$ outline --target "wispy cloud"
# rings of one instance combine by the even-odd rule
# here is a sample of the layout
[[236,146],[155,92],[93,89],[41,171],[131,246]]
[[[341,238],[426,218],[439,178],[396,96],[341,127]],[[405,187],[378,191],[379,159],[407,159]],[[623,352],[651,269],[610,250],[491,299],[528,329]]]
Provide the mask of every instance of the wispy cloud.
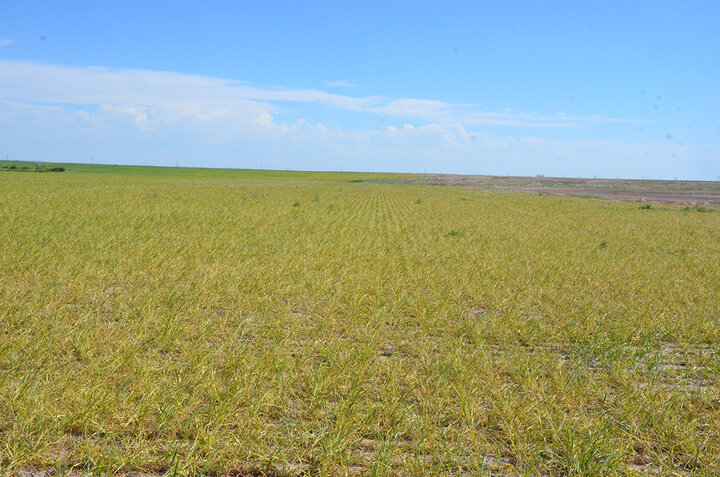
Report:
[[339,80],[335,81],[326,81],[324,84],[328,86],[335,87],[355,87],[359,86],[359,85],[352,83],[346,80]]
[[[292,111],[296,104],[315,105],[366,114],[433,123],[457,124],[466,127],[477,125],[490,125],[512,127],[566,127],[605,122],[632,122],[636,120],[623,118],[605,118],[598,116],[579,117],[562,114],[542,114],[510,111],[483,111],[471,104],[457,104],[431,99],[405,98],[390,98],[379,96],[353,96],[333,93],[317,89],[300,89],[255,86],[245,82],[231,79],[162,71],[97,67],[72,67],[25,61],[0,61],[0,97],[32,103],[104,106],[102,111],[136,111],[135,124],[144,128],[152,128],[154,123],[181,122],[233,121],[269,127],[278,111]],[[338,81],[334,85],[351,86],[350,82]]]
[[15,43],[14,41],[3,37],[0,37],[0,47],[8,46],[9,45]]
[[415,127],[409,123],[373,130],[352,130],[333,128],[321,123],[299,120],[287,123],[261,122],[261,116],[249,116],[245,121],[232,113],[208,120],[190,117],[177,122],[160,122],[151,109],[104,106],[68,111],[64,106],[41,106],[15,102],[8,104],[0,100],[0,144],[12,144],[11,157],[28,160],[89,161],[92,155],[98,163],[174,165],[178,160],[181,165],[228,167],[261,167],[278,169],[361,170],[412,171],[528,175],[656,177],[702,177],[717,169],[718,147],[674,146],[664,141],[641,143],[600,140],[555,140],[534,136],[494,135],[470,131],[456,123],[430,123]]
[[622,118],[606,118],[599,116],[572,116],[560,113],[552,114],[513,112],[509,110],[498,112],[479,111],[473,105],[465,104],[456,104],[435,100],[413,99],[396,99],[381,105],[369,108],[374,112],[387,115],[425,119],[431,121],[444,121],[457,123],[465,126],[482,125],[489,125],[519,127],[566,127],[575,126],[585,123],[644,123],[648,121]]
[[[108,163],[139,163],[237,167],[259,167],[261,161],[266,168],[383,170],[513,174],[584,175],[639,177],[706,177],[717,168],[718,147],[681,146],[665,140],[645,143],[586,139],[558,140],[558,136],[583,130],[592,136],[593,128],[577,128],[608,123],[635,123],[638,119],[525,112],[510,110],[486,111],[474,105],[419,98],[391,98],[380,96],[354,96],[313,89],[263,87],[232,79],[158,71],[94,67],[71,67],[33,62],[0,60],[0,144],[13,144],[17,158],[74,161],[92,157]],[[364,129],[323,123],[322,117],[306,121],[306,112],[326,108],[370,118],[370,123],[383,125]],[[504,133],[489,134],[485,125],[505,127]],[[557,129],[544,137],[541,128],[565,128],[576,127],[573,131]]]

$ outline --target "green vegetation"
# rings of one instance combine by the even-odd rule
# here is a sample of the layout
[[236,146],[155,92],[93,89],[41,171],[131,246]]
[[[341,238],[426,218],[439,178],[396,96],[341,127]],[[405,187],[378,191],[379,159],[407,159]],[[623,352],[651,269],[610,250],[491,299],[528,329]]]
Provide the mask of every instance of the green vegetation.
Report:
[[[71,173],[114,175],[148,176],[162,178],[205,178],[228,179],[257,180],[276,180],[327,181],[337,181],[360,182],[364,180],[398,180],[411,178],[415,176],[410,174],[365,173],[355,172],[331,172],[321,171],[317,172],[241,169],[197,168],[124,165],[88,164],[72,163],[45,163],[47,167],[61,168]],[[38,163],[18,161],[0,161],[0,170],[35,170]]]
[[58,472],[242,475],[476,475],[485,473],[567,475],[654,473],[666,475],[714,474],[720,471],[720,235],[720,213],[687,213],[682,206],[666,205],[649,213],[634,203],[447,187],[347,181],[373,179],[374,174],[225,171],[119,167],[114,175],[104,166],[67,166],[64,174],[0,174],[0,474],[45,468]]
[[11,171],[17,171],[24,172],[28,171],[41,172],[64,172],[66,168],[58,166],[51,166],[47,167],[41,163],[32,163],[32,166],[27,163],[13,163],[6,161],[2,161],[0,164],[0,170]]

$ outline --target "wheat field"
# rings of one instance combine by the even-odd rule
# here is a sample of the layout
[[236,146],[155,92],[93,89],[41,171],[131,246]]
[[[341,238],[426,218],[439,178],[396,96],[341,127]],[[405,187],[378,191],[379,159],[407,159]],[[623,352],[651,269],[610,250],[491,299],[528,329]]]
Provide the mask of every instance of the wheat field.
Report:
[[48,174],[0,172],[0,473],[16,475],[40,470],[50,474],[251,475],[690,475],[720,473],[720,213],[714,209],[492,191],[368,182],[367,175],[278,174],[229,177],[175,177],[78,173]]

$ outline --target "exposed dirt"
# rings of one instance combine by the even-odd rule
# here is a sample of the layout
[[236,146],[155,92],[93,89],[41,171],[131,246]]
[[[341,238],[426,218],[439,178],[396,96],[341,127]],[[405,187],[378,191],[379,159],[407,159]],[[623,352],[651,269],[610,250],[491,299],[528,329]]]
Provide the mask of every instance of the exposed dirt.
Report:
[[627,200],[654,203],[681,204],[715,206],[720,206],[720,194],[667,191],[634,190],[610,190],[588,189],[562,189],[540,188],[508,188],[504,190],[523,192],[542,193],[559,195],[580,196],[586,196],[618,200]]
[[611,199],[673,204],[683,204],[703,206],[720,206],[720,182],[710,181],[631,180],[621,179],[602,179],[539,177],[493,176],[471,175],[429,174],[422,176],[410,178],[390,182],[413,184],[461,186],[482,189],[576,196],[595,197]]

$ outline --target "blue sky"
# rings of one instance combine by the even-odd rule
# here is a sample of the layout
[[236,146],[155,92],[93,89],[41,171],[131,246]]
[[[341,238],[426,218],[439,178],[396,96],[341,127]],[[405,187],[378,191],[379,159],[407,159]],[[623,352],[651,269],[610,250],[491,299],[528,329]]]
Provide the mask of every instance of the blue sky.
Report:
[[720,2],[646,2],[271,2],[16,2],[0,0],[0,157],[22,160],[199,166],[324,170],[367,170],[532,175],[717,179],[720,171]]

